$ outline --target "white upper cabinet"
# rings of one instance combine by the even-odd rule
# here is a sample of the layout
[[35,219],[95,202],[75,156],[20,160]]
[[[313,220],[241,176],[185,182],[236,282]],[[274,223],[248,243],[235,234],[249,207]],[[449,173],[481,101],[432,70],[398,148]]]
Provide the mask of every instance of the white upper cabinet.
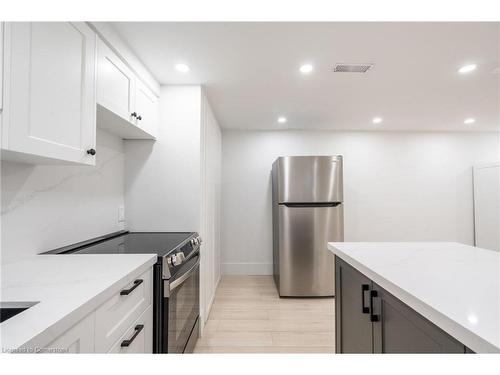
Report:
[[156,136],[159,119],[159,103],[158,99],[147,86],[138,80],[136,85],[135,110],[137,114],[136,121],[137,126],[154,136]]
[[115,114],[128,121],[134,121],[133,113],[135,93],[135,84],[136,80],[132,71],[126,65],[102,40],[98,39],[98,57],[97,102]]
[[2,158],[33,162],[43,161],[76,163],[95,165],[96,77],[96,35],[85,23],[61,22],[39,22],[37,23],[5,23],[4,28],[2,142]]
[[156,129],[158,118],[157,113],[159,108],[158,99],[142,82],[116,53],[103,41],[98,39],[98,61],[97,68],[98,72],[97,85],[97,125],[126,139],[155,139]]

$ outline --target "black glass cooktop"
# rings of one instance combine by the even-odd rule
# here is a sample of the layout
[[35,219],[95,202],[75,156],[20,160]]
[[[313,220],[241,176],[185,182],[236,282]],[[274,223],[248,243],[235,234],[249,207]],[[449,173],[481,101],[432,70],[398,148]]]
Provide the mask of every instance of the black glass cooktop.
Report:
[[185,244],[187,240],[195,234],[194,232],[127,232],[115,235],[110,238],[99,238],[92,242],[88,243],[82,243],[55,250],[48,253],[55,254],[67,253],[78,254],[152,254],[156,253],[160,257]]

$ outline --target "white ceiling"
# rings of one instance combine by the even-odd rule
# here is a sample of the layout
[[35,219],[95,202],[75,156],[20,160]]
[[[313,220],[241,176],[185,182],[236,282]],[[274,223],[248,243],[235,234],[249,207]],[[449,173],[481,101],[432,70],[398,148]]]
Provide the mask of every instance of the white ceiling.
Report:
[[[112,24],[124,40],[162,84],[203,84],[221,126],[227,129],[268,129],[411,130],[500,130],[500,23],[179,23],[121,22]],[[344,63],[374,63],[375,67],[366,74],[332,73],[333,64]],[[471,74],[461,75],[456,72],[460,66],[472,62],[478,64],[478,69]],[[307,76],[301,75],[297,69],[304,63],[314,64],[314,72]],[[192,70],[186,74],[178,73],[172,66],[180,62],[188,64]],[[462,122],[469,117],[477,118],[476,124],[466,126]],[[375,115],[383,118],[383,124],[375,125],[370,121]],[[276,119],[283,114],[289,121],[285,124],[278,124]]]

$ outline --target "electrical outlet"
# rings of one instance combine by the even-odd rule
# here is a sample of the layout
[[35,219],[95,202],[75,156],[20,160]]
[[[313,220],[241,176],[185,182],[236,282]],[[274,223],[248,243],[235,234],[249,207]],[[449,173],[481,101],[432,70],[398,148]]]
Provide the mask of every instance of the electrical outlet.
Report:
[[125,210],[124,206],[119,206],[118,209],[118,222],[124,222],[125,220]]

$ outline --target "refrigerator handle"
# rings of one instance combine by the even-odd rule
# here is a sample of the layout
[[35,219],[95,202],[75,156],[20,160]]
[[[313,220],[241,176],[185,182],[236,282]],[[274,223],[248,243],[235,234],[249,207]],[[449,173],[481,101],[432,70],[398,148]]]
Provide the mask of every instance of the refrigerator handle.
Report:
[[292,208],[319,207],[334,207],[338,206],[342,204],[342,202],[319,202],[321,203],[315,202],[306,202],[302,203],[280,203],[280,205],[284,205],[284,206]]

